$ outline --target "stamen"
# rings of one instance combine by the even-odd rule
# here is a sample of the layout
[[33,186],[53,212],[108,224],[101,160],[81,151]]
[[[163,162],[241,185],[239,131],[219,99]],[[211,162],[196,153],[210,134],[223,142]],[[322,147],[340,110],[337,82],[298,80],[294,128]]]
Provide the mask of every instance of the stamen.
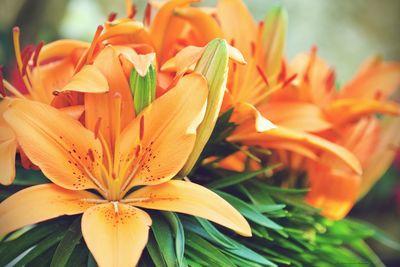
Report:
[[151,5],[148,3],[147,3],[144,15],[143,24],[147,26],[150,25],[151,17]]
[[326,91],[330,91],[333,87],[335,82],[335,78],[336,78],[335,72],[334,70],[330,70],[325,80],[325,87]]
[[280,82],[284,82],[286,78],[287,73],[286,72],[286,64],[284,60],[282,60],[281,65],[281,70],[278,77],[278,81]]
[[303,79],[305,82],[309,83],[309,77],[311,70],[312,67],[315,61],[317,52],[317,48],[316,46],[312,46],[310,54],[310,56],[307,68],[305,73]]
[[137,8],[136,5],[132,4],[131,7],[131,9],[129,13],[128,18],[132,19],[136,16],[137,12]]
[[19,70],[21,73],[22,67],[22,59],[21,55],[20,44],[19,39],[20,31],[19,27],[14,27],[13,30],[13,39],[15,52],[17,64]]
[[256,46],[255,42],[252,41],[250,44],[251,48],[251,56],[254,57],[255,57],[256,50]]
[[101,34],[101,33],[103,30],[103,26],[101,25],[100,24],[97,28],[96,32],[91,45],[88,52],[87,62],[90,62],[93,56],[94,51],[97,44],[97,40]]
[[92,149],[89,148],[88,152],[88,156],[89,156],[91,161],[94,162],[95,160],[94,154]]
[[233,48],[235,45],[235,40],[233,37],[230,42],[230,44]]
[[139,133],[140,141],[144,140],[143,139],[144,133],[144,116],[142,115],[140,119],[140,128]]
[[294,80],[297,76],[297,74],[295,74],[293,75],[285,81],[281,87],[282,88],[284,88]]
[[102,199],[96,199],[84,198],[80,200],[84,202],[90,203],[101,204],[106,203],[109,201]]
[[4,87],[3,78],[3,65],[0,65],[0,94],[2,97],[6,97],[6,92]]
[[116,92],[114,95],[114,111],[113,118],[115,119],[114,130],[114,141],[115,139],[114,146],[114,162],[113,167],[114,167],[113,171],[117,173],[118,173],[119,166],[118,162],[119,148],[120,137],[121,127],[121,115],[122,101],[122,97],[120,93]]
[[21,71],[22,76],[25,76],[27,71],[28,64],[35,50],[33,46],[34,45],[27,45],[29,46],[25,47],[22,53],[22,64],[23,62],[22,69],[22,73]]
[[111,202],[113,205],[115,213],[118,213],[119,211],[118,202],[116,201]]
[[6,80],[2,80],[3,84],[5,89],[10,92],[15,96],[20,98],[24,98],[26,97],[22,94],[14,87],[8,82]]
[[44,43],[42,40],[37,46],[34,52],[33,61],[33,66],[36,67],[37,65],[40,52],[44,44]]
[[269,83],[267,77],[259,65],[256,66],[258,72],[259,72],[260,75],[263,80],[268,87],[269,85]]
[[142,202],[147,201],[152,199],[149,197],[143,197],[141,198],[127,199],[123,199],[119,201],[122,203],[129,203]]
[[115,20],[117,16],[117,13],[115,12],[111,12],[108,16],[108,22],[111,22]]
[[83,166],[84,170],[93,183],[106,195],[107,193],[106,189],[104,188],[92,173],[88,170],[86,166]]

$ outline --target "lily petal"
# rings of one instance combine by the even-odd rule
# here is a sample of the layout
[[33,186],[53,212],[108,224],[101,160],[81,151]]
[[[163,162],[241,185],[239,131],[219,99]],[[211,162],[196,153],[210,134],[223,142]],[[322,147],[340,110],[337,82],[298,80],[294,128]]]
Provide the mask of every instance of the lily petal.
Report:
[[58,40],[45,45],[42,48],[38,58],[38,62],[39,64],[44,61],[54,58],[58,58],[67,56],[72,54],[74,50],[79,49],[84,49],[89,47],[90,45],[89,43],[75,40],[63,39],[65,40]]
[[358,174],[362,173],[361,165],[357,158],[349,151],[346,148],[342,147],[315,135],[302,132],[286,128],[278,125],[277,128],[265,132],[257,133],[252,133],[250,132],[234,134],[228,138],[228,141],[240,142],[247,145],[259,145],[268,148],[268,143],[272,141],[288,141],[304,145],[321,151],[325,151],[338,157]]
[[60,92],[68,91],[72,91],[88,93],[103,93],[108,92],[109,89],[107,80],[102,73],[96,66],[92,65],[85,65],[82,69],[71,78],[70,82],[61,89]]
[[[276,128],[274,124],[263,116],[254,106],[246,102],[240,102],[235,105],[234,111],[230,120],[236,124],[240,125],[240,129],[245,129],[246,131],[257,132],[264,132]],[[240,133],[239,129],[236,133]]]
[[[85,126],[94,132],[99,119],[101,118],[100,132],[108,143],[111,149],[114,147],[115,134],[117,131],[114,118],[121,115],[121,122],[120,129],[123,129],[134,117],[134,107],[131,93],[127,78],[124,73],[118,57],[118,52],[111,47],[105,47],[100,53],[94,61],[94,65],[99,68],[108,81],[109,86],[109,90],[108,94],[85,94]],[[121,100],[121,110],[116,112],[116,96],[117,94]],[[121,114],[114,114],[117,112]]]
[[361,177],[353,172],[351,171],[330,167],[317,163],[311,163],[308,169],[308,173],[311,185],[311,189],[306,198],[306,202],[315,207],[322,209],[321,214],[335,220],[338,220],[344,217],[352,207],[356,201],[359,193],[361,182]]
[[2,235],[18,229],[25,226],[33,224],[64,215],[72,215],[82,213],[94,204],[84,201],[86,199],[90,199],[94,200],[100,198],[96,195],[86,191],[73,191],[64,189],[53,184],[43,184],[41,185],[33,186],[19,191],[3,201],[0,205],[0,235]]
[[130,188],[135,185],[156,184],[164,182],[172,178],[182,167],[193,148],[196,136],[196,130],[203,118],[205,110],[207,95],[208,93],[206,80],[199,74],[191,74],[181,78],[176,86],[168,91],[165,95],[157,99],[142,112],[138,116],[121,134],[121,162],[128,160],[136,155],[140,162],[133,161],[129,166],[129,173],[134,176],[131,183],[127,188]]
[[148,214],[141,210],[124,204],[115,203],[108,203],[106,204],[96,205],[85,212],[82,219],[82,231],[84,239],[97,262],[100,267],[107,267],[111,266],[115,267],[136,266],[142,252],[147,243],[149,228],[152,222]]
[[21,99],[17,99],[12,101],[11,105],[5,113],[4,117],[16,134],[18,142],[31,161],[41,169],[46,176],[55,183],[65,188],[73,190],[78,190],[98,187],[95,181],[90,177],[89,173],[96,177],[101,177],[99,168],[88,154],[91,150],[92,156],[100,161],[102,160],[102,150],[100,142],[94,138],[93,133],[86,129],[77,121],[60,111],[50,106],[33,101]]
[[140,189],[127,196],[126,200],[131,200],[140,199],[139,201],[132,203],[132,205],[145,208],[169,211],[179,212],[201,217],[212,221],[231,229],[244,236],[251,236],[251,230],[249,225],[242,215],[227,202],[223,199],[213,192],[197,184],[184,181],[172,180],[163,184],[152,186],[147,186]]
[[257,108],[264,117],[268,118],[276,124],[289,128],[302,131],[311,132],[317,132],[326,130],[332,127],[332,125],[325,116],[322,109],[319,106],[309,103],[293,101],[272,101],[262,105],[258,106]]
[[0,184],[6,185],[10,185],[13,181],[15,177],[15,158],[16,154],[17,144],[15,137],[15,135],[12,130],[8,127],[0,125],[0,167],[1,171],[0,178]]
[[245,58],[251,58],[251,43],[255,41],[257,34],[257,28],[254,20],[251,14],[247,8],[242,1],[238,0],[219,0],[217,6],[217,16],[226,39],[230,42],[233,40],[235,41],[235,47],[239,49],[243,54]]
[[338,124],[342,124],[354,120],[358,119],[361,117],[372,115],[376,113],[380,113],[388,115],[400,115],[400,104],[393,102],[384,102],[372,99],[366,99],[355,98],[351,99],[339,99],[331,103],[327,110],[330,120]]

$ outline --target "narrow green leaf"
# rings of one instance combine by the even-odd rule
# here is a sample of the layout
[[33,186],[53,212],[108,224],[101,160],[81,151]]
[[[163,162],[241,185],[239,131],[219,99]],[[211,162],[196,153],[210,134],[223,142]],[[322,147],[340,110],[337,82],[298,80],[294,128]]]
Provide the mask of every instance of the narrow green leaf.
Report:
[[155,266],[156,267],[167,267],[167,266],[164,260],[159,247],[152,233],[150,233],[149,236],[148,242],[146,246],[148,252]]
[[40,256],[53,246],[58,243],[62,240],[65,234],[65,230],[58,230],[52,234],[41,241],[14,265],[14,267],[22,267],[29,263],[35,259]]
[[79,243],[82,237],[81,228],[81,217],[78,217],[70,226],[64,237],[59,244],[53,256],[50,267],[62,267],[66,265],[74,249]]
[[96,267],[98,266],[92,254],[90,253],[89,252],[87,263],[87,267]]
[[183,227],[181,222],[179,218],[175,213],[169,212],[163,212],[163,214],[169,222],[170,225],[174,233],[175,239],[175,250],[177,257],[177,262],[179,267],[184,267],[188,265],[184,263],[185,242],[185,236]]
[[220,191],[216,191],[217,195],[218,194],[227,201],[239,211],[243,216],[252,221],[256,223],[272,229],[280,230],[282,227],[258,211],[257,210],[253,205],[248,204],[240,199],[229,194]]
[[90,253],[85,243],[83,242],[82,242],[77,246],[76,246],[68,261],[66,265],[66,267],[86,267],[86,263],[88,258],[89,253]]
[[207,185],[206,187],[212,189],[219,189],[241,183],[250,179],[258,175],[272,170],[279,166],[281,164],[277,164],[275,165],[266,167],[256,171],[250,172],[241,173],[220,179]]
[[189,232],[186,237],[187,243],[188,248],[192,248],[197,252],[195,253],[201,254],[205,256],[209,265],[212,266],[236,266],[232,261],[222,253],[221,254],[220,250],[204,239],[197,235],[191,232]]
[[27,186],[41,184],[50,182],[44,175],[41,171],[27,170],[21,167],[22,166],[17,166],[16,169],[16,174],[14,182],[13,180],[13,185],[20,185]]
[[155,239],[160,249],[161,254],[163,257],[167,266],[168,267],[174,267],[175,263],[176,257],[174,249],[174,244],[171,229],[166,222],[164,218],[155,213],[152,216],[153,223],[151,229],[155,237]]
[[196,217],[195,219],[200,223],[203,228],[216,243],[221,246],[225,248],[235,248],[235,245],[231,243],[229,239],[223,234],[216,229],[209,221],[201,218]]
[[3,257],[0,257],[0,266],[4,266],[10,262],[22,253],[31,247],[37,244],[42,240],[53,233],[61,229],[65,229],[66,225],[65,223],[61,223],[58,221],[52,221],[50,222],[42,223],[38,225],[26,232],[16,239],[10,241],[2,242],[0,245],[0,253]]

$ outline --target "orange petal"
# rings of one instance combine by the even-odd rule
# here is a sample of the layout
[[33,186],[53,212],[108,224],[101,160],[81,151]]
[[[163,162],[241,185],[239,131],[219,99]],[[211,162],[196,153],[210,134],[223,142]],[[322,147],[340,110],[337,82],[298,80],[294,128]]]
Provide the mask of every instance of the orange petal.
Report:
[[373,99],[378,95],[381,99],[385,99],[389,96],[393,94],[395,90],[399,87],[400,83],[400,63],[392,63],[382,62],[379,60],[375,60],[374,62],[370,63],[359,71],[355,78],[344,85],[340,93],[340,97],[345,98],[366,98]]
[[72,91],[88,93],[103,93],[108,92],[109,89],[107,80],[102,73],[96,66],[92,65],[85,65],[82,69],[71,78],[70,82],[61,89],[60,92],[68,91]]
[[196,32],[201,38],[203,43],[207,43],[214,39],[223,37],[221,30],[216,20],[211,16],[202,10],[196,7],[186,7],[182,8],[176,8],[173,14],[188,21]]
[[144,30],[143,25],[141,22],[129,20],[130,21],[125,21],[112,26],[107,28],[105,32],[96,40],[96,42],[100,42],[105,40],[119,36],[128,35],[133,35],[143,30]]
[[197,0],[172,0],[163,5],[158,12],[151,24],[150,31],[152,37],[153,35],[153,41],[156,49],[157,55],[161,54],[162,48],[166,42],[166,38],[170,35],[175,35],[176,28],[170,26],[170,21],[173,17],[173,12],[176,7],[181,7],[185,6],[190,3],[199,1]]
[[70,106],[62,108],[59,108],[60,111],[68,115],[72,118],[76,120],[78,120],[82,115],[84,111],[84,106],[82,105],[76,105],[74,106]]
[[72,215],[81,213],[93,205],[88,202],[84,201],[84,199],[99,199],[98,195],[85,191],[73,191],[64,189],[53,184],[43,184],[30,187],[17,192],[5,200],[0,205],[0,235],[2,235],[18,229],[22,227],[65,215]]
[[340,99],[333,101],[327,109],[327,113],[328,111],[330,120],[338,124],[341,124],[353,121],[376,113],[380,113],[388,115],[400,115],[400,105],[394,102],[384,102],[371,99],[367,99],[354,98],[350,99]]
[[54,58],[60,58],[71,55],[75,49],[83,48],[87,48],[91,45],[89,43],[75,40],[70,40],[67,39],[63,40],[58,40],[45,45],[42,48],[38,58],[38,62],[39,64],[44,61]]
[[276,126],[262,115],[260,113],[254,106],[246,102],[240,102],[235,105],[233,115],[232,113],[231,121],[240,126],[240,128],[237,132],[241,132],[240,129],[244,129],[251,132],[262,132],[270,130],[276,128]]
[[400,118],[395,118],[384,121],[382,129],[382,133],[379,137],[378,144],[375,144],[375,151],[371,156],[369,160],[370,164],[368,164],[364,171],[361,188],[360,197],[364,196],[368,191],[388,169],[400,147],[400,136],[399,132],[400,126]]
[[292,129],[303,131],[312,132],[317,132],[326,130],[332,127],[331,123],[325,117],[325,115],[320,107],[316,105],[304,102],[294,102],[272,101],[258,107],[258,109],[261,113],[264,116],[272,121],[276,124]]
[[175,71],[179,74],[183,74],[189,70],[193,71],[195,66],[195,65],[202,55],[204,51],[204,47],[191,46],[187,46],[178,52],[175,57],[172,58],[165,62],[161,68],[162,71]]
[[1,171],[0,178],[0,184],[6,185],[10,185],[13,181],[15,177],[15,160],[17,144],[14,132],[6,125],[0,125],[0,167]]
[[100,53],[94,62],[94,65],[99,68],[108,81],[109,87],[109,92],[106,94],[85,94],[85,126],[94,132],[98,118],[101,118],[101,123],[100,132],[104,137],[112,149],[114,147],[115,135],[116,131],[115,118],[120,115],[116,113],[116,95],[118,95],[122,101],[122,106],[120,111],[121,117],[121,130],[134,118],[134,108],[132,96],[128,82],[128,79],[125,75],[120,62],[117,51],[110,47],[105,47]]
[[19,99],[13,101],[8,110],[5,112],[4,117],[16,134],[18,142],[31,161],[41,169],[46,176],[55,183],[68,189],[77,190],[97,187],[95,181],[89,176],[99,177],[100,169],[92,160],[88,154],[90,149],[98,161],[101,161],[102,154],[102,149],[99,141],[94,139],[93,133],[84,128],[80,123],[69,116],[50,106],[40,103],[28,100]]
[[114,203],[108,203],[106,204],[96,205],[85,212],[82,219],[82,234],[89,249],[93,255],[97,263],[100,267],[135,266],[139,260],[142,252],[147,243],[149,227],[152,222],[148,214],[141,210],[124,204]]
[[328,166],[316,163],[311,163],[308,169],[308,176],[309,174],[311,188],[306,198],[306,202],[314,207],[322,209],[321,214],[335,220],[342,219],[350,210],[356,201],[359,193],[361,181],[361,177],[353,172],[345,170],[333,168]]
[[[132,205],[152,209],[179,212],[201,217],[212,221],[231,229],[244,236],[251,236],[251,230],[249,225],[242,215],[227,202],[223,199],[213,192],[197,184],[184,181],[172,180],[163,184],[152,186],[146,186],[134,192],[126,197],[126,201],[133,200]],[[135,201],[136,198],[141,200]]]
[[362,171],[360,163],[356,157],[351,152],[344,148],[320,137],[310,134],[286,128],[278,125],[277,128],[264,132],[256,133],[247,132],[242,134],[234,134],[228,138],[228,141],[235,142],[239,142],[248,145],[259,145],[268,148],[268,143],[272,141],[284,141],[297,143],[309,147],[330,153],[341,159],[345,163],[357,173],[361,175]]
[[203,119],[207,95],[208,93],[206,80],[199,74],[190,74],[180,79],[177,85],[161,97],[156,100],[147,108],[130,124],[126,128],[121,135],[121,162],[128,160],[137,154],[137,160],[130,162],[128,172],[123,177],[134,175],[132,182],[128,188],[137,185],[161,183],[170,179],[176,175],[186,161],[193,147],[195,140],[197,127]]
[[243,54],[245,58],[251,58],[251,43],[255,42],[256,37],[257,33],[257,28],[251,14],[247,8],[242,1],[238,0],[219,0],[217,6],[217,16],[221,26],[225,38],[230,43],[233,39],[235,43],[235,47],[239,49]]

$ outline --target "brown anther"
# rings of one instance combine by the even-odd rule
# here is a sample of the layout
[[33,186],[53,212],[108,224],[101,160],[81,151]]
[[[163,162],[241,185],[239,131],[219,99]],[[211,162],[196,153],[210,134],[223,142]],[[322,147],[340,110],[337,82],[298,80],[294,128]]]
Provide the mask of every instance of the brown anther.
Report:
[[141,149],[140,145],[137,145],[135,153],[135,157],[138,157]]
[[92,149],[89,149],[88,152],[88,156],[89,156],[91,161],[94,162],[95,160],[94,154]]
[[0,95],[3,97],[7,96],[6,95],[6,93],[3,81],[3,65],[0,65]]
[[33,66],[36,67],[37,65],[40,52],[44,44],[44,42],[42,41],[36,46],[33,56]]
[[261,77],[267,86],[269,86],[269,83],[267,77],[259,65],[256,65],[257,70],[259,73]]
[[295,74],[290,77],[283,83],[282,88],[284,88],[292,82],[297,76],[297,74]]
[[20,32],[20,28],[18,26],[14,26],[16,27],[13,27],[13,32],[18,33]]
[[144,14],[143,23],[143,24],[148,26],[149,24],[150,26],[151,16],[151,7],[150,3],[147,3]]
[[278,77],[278,81],[280,82],[284,82],[286,78],[287,73],[286,68],[286,64],[284,60],[282,59],[281,65],[281,69]]
[[114,181],[116,179],[116,175],[115,172],[112,172],[112,177]]
[[137,8],[135,4],[133,4],[131,10],[130,15],[129,13],[128,18],[132,19],[136,16],[137,12]]
[[55,89],[52,93],[52,95],[57,96],[61,93],[60,92],[56,90]]
[[336,75],[334,70],[332,68],[327,75],[325,81],[325,90],[328,91],[329,91],[334,87]]
[[230,42],[230,45],[234,47],[235,45],[235,40],[233,37]]
[[252,41],[250,44],[251,49],[251,53],[252,57],[254,57],[256,52],[256,46],[255,42]]
[[108,16],[108,22],[111,22],[115,20],[117,16],[117,13],[115,12],[111,12]]

